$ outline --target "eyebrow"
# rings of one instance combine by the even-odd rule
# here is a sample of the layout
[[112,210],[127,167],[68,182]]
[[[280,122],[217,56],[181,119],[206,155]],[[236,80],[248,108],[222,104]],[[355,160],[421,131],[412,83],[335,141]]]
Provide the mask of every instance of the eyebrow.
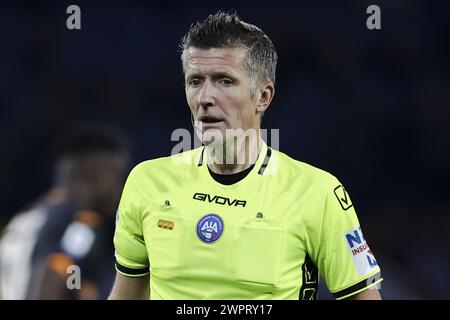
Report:
[[[229,78],[235,80],[237,80],[237,78],[229,73],[224,71],[220,71],[218,72],[213,72],[211,76],[212,78],[212,79],[216,80],[222,78]],[[198,73],[193,73],[187,76],[187,80],[190,80],[196,78],[203,79],[206,77],[202,74]]]
[[217,72],[213,73],[212,78],[215,79],[225,78],[236,79],[236,77],[227,72],[219,71],[221,72]]

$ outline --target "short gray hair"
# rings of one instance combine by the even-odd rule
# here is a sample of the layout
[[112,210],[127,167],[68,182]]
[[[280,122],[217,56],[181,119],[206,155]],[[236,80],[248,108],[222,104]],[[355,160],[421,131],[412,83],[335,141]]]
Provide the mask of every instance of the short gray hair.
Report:
[[256,86],[269,81],[275,82],[277,55],[274,45],[268,36],[259,28],[254,25],[242,21],[236,13],[229,13],[219,12],[210,15],[202,22],[198,22],[191,26],[190,30],[183,38],[180,46],[182,50],[182,59],[183,61],[184,52],[191,47],[202,49],[221,48],[241,48],[247,50],[247,55],[244,64],[244,66],[252,79],[251,84],[251,90],[253,94],[256,90]]

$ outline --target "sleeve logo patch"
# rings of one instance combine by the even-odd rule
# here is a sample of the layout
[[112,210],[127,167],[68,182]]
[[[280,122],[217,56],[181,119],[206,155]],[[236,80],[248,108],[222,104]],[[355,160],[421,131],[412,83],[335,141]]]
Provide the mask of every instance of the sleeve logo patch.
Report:
[[348,194],[345,189],[341,184],[334,189],[334,193],[336,196],[343,210],[345,211],[352,207],[353,205]]
[[360,227],[359,226],[348,232],[345,235],[345,240],[348,246],[350,252],[353,258],[354,263],[357,271],[360,276],[363,276],[371,272],[373,268],[378,267],[377,262],[366,241],[364,238]]

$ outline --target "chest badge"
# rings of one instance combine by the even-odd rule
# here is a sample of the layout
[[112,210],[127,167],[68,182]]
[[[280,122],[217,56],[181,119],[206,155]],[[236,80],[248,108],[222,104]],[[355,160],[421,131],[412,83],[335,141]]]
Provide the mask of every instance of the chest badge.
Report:
[[159,220],[158,223],[158,227],[161,228],[171,230],[173,230],[174,226],[174,222],[170,221],[163,220]]
[[218,240],[222,236],[224,226],[223,221],[219,215],[213,214],[208,214],[200,219],[197,225],[197,236],[205,243],[212,243]]

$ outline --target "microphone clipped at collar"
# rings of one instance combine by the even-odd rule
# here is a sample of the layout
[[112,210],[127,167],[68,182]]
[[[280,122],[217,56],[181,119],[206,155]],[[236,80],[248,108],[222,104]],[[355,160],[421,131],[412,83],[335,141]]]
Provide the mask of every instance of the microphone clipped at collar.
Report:
[[200,121],[195,121],[193,116],[191,112],[191,123],[195,131],[199,137],[200,138],[202,134],[201,129],[202,128],[199,128],[196,124],[196,122],[200,122],[201,123]]

